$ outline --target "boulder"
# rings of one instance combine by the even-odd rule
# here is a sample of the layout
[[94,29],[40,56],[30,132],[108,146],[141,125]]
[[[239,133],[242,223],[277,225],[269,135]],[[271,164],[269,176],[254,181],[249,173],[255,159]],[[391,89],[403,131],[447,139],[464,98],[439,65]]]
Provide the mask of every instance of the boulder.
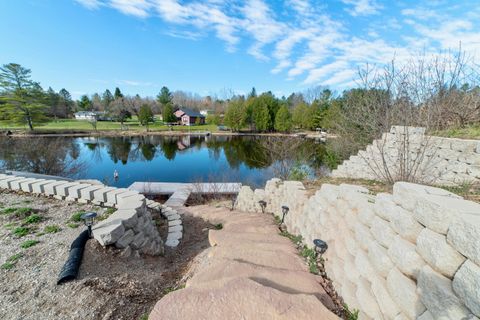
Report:
[[136,234],[133,240],[130,245],[132,248],[133,249],[137,250],[141,248],[145,241],[146,240],[143,232],[140,232]]
[[133,231],[131,230],[127,230],[115,243],[115,245],[116,247],[121,249],[123,248],[127,248],[134,239],[135,235]]

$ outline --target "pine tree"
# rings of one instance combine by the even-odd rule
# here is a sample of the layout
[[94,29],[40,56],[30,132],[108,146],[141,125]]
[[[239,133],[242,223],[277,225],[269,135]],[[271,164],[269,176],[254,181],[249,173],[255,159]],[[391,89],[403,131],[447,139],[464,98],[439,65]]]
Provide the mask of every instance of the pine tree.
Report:
[[177,119],[174,114],[173,107],[172,103],[167,103],[163,108],[162,117],[163,115],[163,122],[168,123],[172,123],[177,121]]
[[115,99],[113,95],[112,94],[109,89],[106,89],[102,96],[102,103],[103,101],[104,110],[108,112],[111,104],[114,100]]
[[114,99],[119,99],[124,97],[124,95],[123,95],[118,87],[116,87],[114,93]]
[[154,116],[152,110],[150,106],[146,104],[143,104],[140,108],[138,115],[138,119],[141,125],[145,126],[148,133],[149,127],[148,128],[149,123],[154,123]]
[[44,104],[45,98],[45,93],[39,84],[31,80],[31,70],[25,68],[18,64],[10,63],[0,67],[0,88],[2,92],[0,96],[0,113],[2,113],[3,117],[17,123],[27,124],[30,130],[33,130],[33,124],[43,122],[47,120],[46,113],[48,107]]
[[253,117],[257,131],[264,132],[269,130],[271,126],[271,121],[269,112],[268,108],[266,104],[259,104],[253,111]]
[[282,105],[278,111],[276,115],[275,122],[275,130],[282,132],[288,132],[291,130],[292,124],[291,116],[289,111],[286,105]]
[[233,99],[229,104],[226,111],[224,120],[226,125],[233,131],[238,131],[244,127],[245,123],[245,108],[243,99]]

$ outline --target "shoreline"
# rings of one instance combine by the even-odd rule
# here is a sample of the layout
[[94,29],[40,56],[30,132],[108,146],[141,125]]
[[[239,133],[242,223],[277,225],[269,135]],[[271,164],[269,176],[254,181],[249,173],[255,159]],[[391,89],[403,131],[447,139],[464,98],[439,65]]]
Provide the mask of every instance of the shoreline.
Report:
[[[45,132],[39,131],[30,132],[22,130],[9,130],[13,133],[10,135],[5,135],[5,130],[2,131],[4,137],[82,137],[87,136],[110,137],[152,136],[185,136],[189,135],[204,136],[248,136],[281,137],[289,137],[322,138],[322,136],[315,132],[311,131],[307,131],[295,133],[266,133],[244,132],[229,132],[191,131],[143,131],[120,131],[113,130],[91,131],[87,130],[83,131],[75,130],[51,130]],[[337,135],[330,134],[326,134],[325,138],[335,138]]]

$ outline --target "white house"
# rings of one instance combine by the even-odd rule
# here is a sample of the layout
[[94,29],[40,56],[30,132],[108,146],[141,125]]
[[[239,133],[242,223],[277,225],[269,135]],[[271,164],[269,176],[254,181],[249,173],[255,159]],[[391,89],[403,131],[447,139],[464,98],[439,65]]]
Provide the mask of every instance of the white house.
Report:
[[81,112],[76,112],[74,115],[76,120],[93,120],[98,119],[98,115],[96,112],[88,111],[79,111]]

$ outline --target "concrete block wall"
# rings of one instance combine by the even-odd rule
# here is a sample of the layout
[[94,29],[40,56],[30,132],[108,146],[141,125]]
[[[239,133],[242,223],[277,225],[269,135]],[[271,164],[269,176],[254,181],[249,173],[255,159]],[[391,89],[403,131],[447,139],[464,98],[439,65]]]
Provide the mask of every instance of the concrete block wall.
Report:
[[364,150],[346,160],[332,172],[332,177],[384,180],[386,166],[393,176],[399,176],[401,171],[399,158],[408,159],[402,162],[409,163],[412,169],[417,171],[416,176],[425,183],[440,185],[458,185],[464,183],[480,183],[480,141],[429,136],[424,135],[424,128],[393,126],[390,132],[383,134],[382,138],[375,141]]
[[142,195],[135,191],[77,182],[29,178],[19,176],[0,174],[0,188],[16,190],[49,196],[68,201],[76,201],[84,203],[92,203],[118,209],[106,219],[97,223],[93,227],[93,237],[103,246],[112,245],[123,250],[122,254],[125,256],[136,255],[140,253],[148,255],[158,255],[163,253],[164,245],[153,220],[146,207],[159,210],[161,205],[148,200]]
[[324,255],[326,270],[336,289],[350,307],[360,310],[360,319],[477,319],[480,315],[480,204],[468,201],[445,190],[411,183],[399,182],[394,185],[393,194],[381,193],[373,196],[366,188],[347,184],[337,185],[325,184],[313,194],[299,182],[272,179],[267,182],[264,190],[252,190],[248,187],[243,187],[238,195],[237,209],[252,212],[261,212],[258,201],[263,200],[267,202],[267,211],[281,217],[281,205],[288,205],[290,210],[285,219],[288,232],[302,236],[306,245],[313,248],[313,239],[319,238],[327,242],[329,247]]

